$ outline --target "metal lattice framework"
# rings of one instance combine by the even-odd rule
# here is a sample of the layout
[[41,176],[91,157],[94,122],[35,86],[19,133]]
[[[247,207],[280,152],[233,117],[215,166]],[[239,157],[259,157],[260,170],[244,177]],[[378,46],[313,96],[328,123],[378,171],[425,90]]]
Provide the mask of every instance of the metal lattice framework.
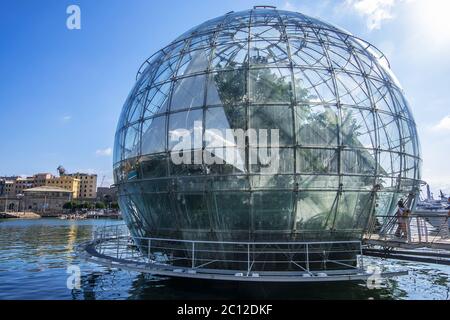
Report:
[[[328,243],[320,242],[247,242],[191,241],[187,240],[135,237],[131,238],[123,225],[113,225],[99,228],[95,231],[93,240],[80,244],[77,248],[77,254],[85,260],[109,267],[113,267],[155,275],[182,278],[235,281],[254,282],[321,282],[344,281],[368,281],[375,271],[365,267],[363,256],[355,256],[362,251],[361,241],[335,242],[328,250],[322,250]],[[378,272],[378,278],[406,275],[408,271],[398,271],[394,272]],[[349,260],[339,258],[343,248],[354,253]],[[224,269],[219,267],[225,264],[230,267]],[[139,249],[134,243],[140,242]],[[146,255],[142,254],[145,247]],[[230,252],[236,255],[230,256]]]
[[[190,30],[145,61],[139,70],[136,83],[125,103],[117,129],[114,156],[115,181],[119,188],[120,204],[126,221],[134,236],[156,236],[180,239],[221,240],[347,240],[360,239],[372,213],[393,215],[398,199],[410,197],[412,207],[420,180],[421,161],[416,127],[407,102],[384,56],[374,47],[349,33],[329,24],[302,14],[266,8],[255,8],[247,11],[231,13],[208,21]],[[280,166],[275,172],[262,172],[261,166],[250,164],[249,155],[256,147],[247,143],[243,149],[233,147],[242,160],[242,165],[175,165],[169,157],[174,146],[169,137],[172,131],[181,128],[193,132],[195,121],[201,121],[203,129],[280,129]],[[202,149],[209,149],[204,140]]]

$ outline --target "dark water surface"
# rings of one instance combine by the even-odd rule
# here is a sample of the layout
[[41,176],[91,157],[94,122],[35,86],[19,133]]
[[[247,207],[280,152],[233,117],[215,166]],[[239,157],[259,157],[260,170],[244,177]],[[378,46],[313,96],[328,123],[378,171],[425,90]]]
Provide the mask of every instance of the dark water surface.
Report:
[[[111,220],[93,220],[73,221],[53,219],[40,219],[38,220],[0,220],[0,299],[178,299],[225,299],[248,298],[301,299],[450,299],[450,267],[444,266],[367,258],[365,263],[379,266],[386,270],[409,270],[411,274],[384,281],[380,289],[368,289],[364,283],[300,284],[292,285],[232,284],[226,282],[190,281],[159,278],[137,273],[102,267],[79,260],[74,251],[76,244],[92,238],[93,229],[100,226],[124,222]],[[67,289],[67,268],[71,265],[79,266],[81,271],[81,289]]]

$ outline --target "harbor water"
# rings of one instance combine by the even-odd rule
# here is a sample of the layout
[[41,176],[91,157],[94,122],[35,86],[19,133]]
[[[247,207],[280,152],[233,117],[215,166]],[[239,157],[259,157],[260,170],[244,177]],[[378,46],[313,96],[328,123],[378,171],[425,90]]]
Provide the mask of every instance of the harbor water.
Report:
[[[0,300],[27,299],[61,299],[65,300],[102,299],[246,299],[407,299],[429,299],[450,300],[450,267],[446,266],[371,258],[365,258],[365,265],[381,267],[383,271],[392,271],[409,270],[409,275],[376,282],[375,289],[364,283],[293,284],[237,284],[226,282],[213,282],[203,281],[201,286],[192,281],[161,278],[137,273],[102,267],[82,261],[76,255],[75,248],[78,243],[91,239],[96,227],[124,222],[112,220],[68,220],[48,219],[26,220],[0,219]],[[80,288],[68,289],[68,284],[74,268],[80,271]]]

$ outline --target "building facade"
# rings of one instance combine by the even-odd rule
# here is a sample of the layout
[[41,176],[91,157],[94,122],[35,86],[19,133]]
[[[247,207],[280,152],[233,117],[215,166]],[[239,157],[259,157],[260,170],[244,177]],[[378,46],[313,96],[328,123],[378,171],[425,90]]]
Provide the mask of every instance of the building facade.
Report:
[[25,210],[43,214],[60,213],[62,210],[65,203],[71,201],[73,192],[64,188],[59,187],[47,186],[37,187],[28,189],[24,191],[23,206]]
[[117,202],[118,198],[117,193],[118,192],[117,187],[98,187],[97,192],[97,201],[108,203]]
[[67,176],[77,179],[80,181],[78,191],[78,197],[82,199],[93,199],[97,198],[97,174],[75,173],[73,174],[68,174]]
[[71,192],[72,194],[72,199],[78,199],[80,196],[80,179],[70,176],[64,176],[66,175],[58,177],[54,177],[45,180],[45,186],[55,187],[64,189]]
[[8,180],[6,180],[5,183],[4,191],[4,195],[15,195],[15,190],[14,181]]
[[24,190],[35,187],[34,178],[35,177],[28,177],[24,178],[20,177],[13,182],[14,188],[14,195],[16,195],[23,194]]
[[29,177],[8,177],[0,178],[0,197],[7,197],[14,198],[15,196],[24,194],[25,190],[33,188],[47,186],[61,188],[71,192],[72,194],[72,199],[96,199],[97,195],[97,175],[93,174],[78,173],[74,174],[61,175],[57,177],[49,173],[39,173]]

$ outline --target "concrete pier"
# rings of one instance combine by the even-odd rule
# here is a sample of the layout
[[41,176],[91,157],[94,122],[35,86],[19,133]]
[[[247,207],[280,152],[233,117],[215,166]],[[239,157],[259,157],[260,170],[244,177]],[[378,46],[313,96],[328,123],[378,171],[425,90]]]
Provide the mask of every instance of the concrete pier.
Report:
[[41,216],[35,213],[31,212],[0,212],[0,218],[4,219],[7,218],[27,219],[37,219],[41,218]]

